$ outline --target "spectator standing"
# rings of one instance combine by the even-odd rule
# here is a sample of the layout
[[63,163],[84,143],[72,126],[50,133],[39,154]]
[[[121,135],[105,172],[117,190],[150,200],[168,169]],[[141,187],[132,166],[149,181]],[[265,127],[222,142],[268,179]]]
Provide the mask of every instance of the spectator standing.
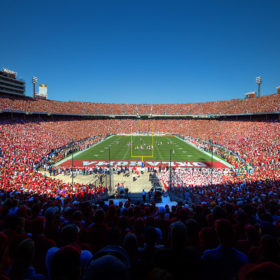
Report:
[[144,189],[143,189],[142,193],[143,203],[147,202],[146,201],[146,193]]

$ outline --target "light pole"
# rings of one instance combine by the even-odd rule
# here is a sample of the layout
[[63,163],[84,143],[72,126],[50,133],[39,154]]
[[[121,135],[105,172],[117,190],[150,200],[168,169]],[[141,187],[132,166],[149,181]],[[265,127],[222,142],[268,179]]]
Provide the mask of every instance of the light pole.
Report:
[[258,97],[260,97],[260,88],[262,81],[261,75],[260,77],[259,75],[256,79],[256,82],[258,86]]
[[109,189],[110,188],[109,190],[111,191],[112,186],[111,185],[111,171],[110,158],[110,146],[109,148],[109,169],[110,179],[109,183],[110,183]]
[[172,176],[171,171],[172,173],[171,168],[171,148],[170,151],[170,165],[169,163],[170,174],[169,187],[169,192],[171,190],[172,182]]
[[213,183],[213,143],[210,137],[209,142],[211,146],[211,155],[212,153],[211,158],[211,187]]
[[33,88],[33,98],[35,98],[35,86],[37,82],[38,78],[34,76],[33,76],[32,80]]
[[73,151],[74,153],[73,149],[74,143],[73,142],[73,138],[71,139],[72,143],[72,170],[71,174],[72,178],[72,187],[73,185],[73,176],[74,178],[73,173]]

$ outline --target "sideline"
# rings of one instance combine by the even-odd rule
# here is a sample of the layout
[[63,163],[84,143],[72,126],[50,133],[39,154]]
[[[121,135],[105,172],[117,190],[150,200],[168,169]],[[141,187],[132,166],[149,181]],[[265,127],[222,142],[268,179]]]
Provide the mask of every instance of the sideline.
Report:
[[[178,139],[187,143],[201,152],[211,157],[212,157],[212,154],[205,151],[199,149],[197,146],[190,142],[186,140],[182,139],[177,136],[174,136]],[[213,158],[218,161],[222,163],[230,168],[233,168],[233,166],[227,162],[217,157],[213,154]]]
[[[101,143],[109,139],[114,136],[116,135],[112,135],[106,138],[104,138],[98,142],[93,144],[93,145],[86,149],[78,152],[73,155],[73,161],[74,159],[74,158],[84,152]],[[66,157],[60,161],[54,164],[54,166],[57,166],[67,161],[72,159],[72,155],[70,155]]]

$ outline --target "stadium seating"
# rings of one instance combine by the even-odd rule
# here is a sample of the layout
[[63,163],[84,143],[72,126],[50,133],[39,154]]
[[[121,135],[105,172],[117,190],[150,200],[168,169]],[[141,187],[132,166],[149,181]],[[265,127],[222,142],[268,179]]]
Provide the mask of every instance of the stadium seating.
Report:
[[[240,183],[244,181],[280,179],[279,162],[280,140],[280,134],[279,123],[269,122],[254,122],[191,120],[156,120],[152,121],[138,120],[100,120],[60,121],[50,121],[46,122],[30,121],[25,122],[17,120],[2,121],[1,126],[1,138],[2,142],[1,149],[2,153],[5,157],[1,158],[3,167],[7,168],[5,178],[2,178],[1,184],[9,179],[13,172],[27,172],[28,176],[33,176],[33,169],[40,160],[54,149],[65,145],[72,142],[71,138],[76,142],[95,135],[105,136],[111,133],[130,133],[131,124],[134,132],[151,131],[153,125],[154,131],[169,133],[173,133],[195,137],[208,141],[210,137],[215,142],[238,154],[246,165],[227,155],[227,160],[234,165],[235,171],[231,176],[227,175],[223,175],[218,183]],[[245,175],[236,176],[240,169],[247,168],[248,165],[254,171]],[[34,176],[40,176],[35,171]],[[26,187],[30,181],[27,179]],[[1,173],[3,177],[3,169]]]
[[100,115],[148,115],[152,114],[159,115],[184,115],[207,114],[240,114],[251,113],[276,112],[280,110],[280,95],[276,94],[263,96],[259,98],[241,99],[236,99],[221,101],[199,103],[179,104],[169,104],[159,105],[155,104],[151,105],[137,104],[123,104],[101,103],[77,102],[66,102],[51,100],[34,99],[27,97],[17,97],[0,94],[0,110],[8,110],[34,112],[54,113],[65,114],[65,113],[72,114],[85,115],[89,114]]
[[[58,119],[54,117],[47,122],[37,117],[24,119],[16,118],[0,119],[0,279],[88,279],[111,278],[118,275],[122,279],[251,279],[260,270],[267,279],[280,279],[280,249],[277,241],[280,236],[280,122],[196,120],[143,120],[119,119],[97,120],[77,120],[70,118]],[[174,206],[158,206],[152,201],[132,205],[129,201],[115,205],[98,201],[99,194],[105,192],[103,187],[77,184],[71,185],[44,175],[35,169],[53,150],[74,142],[74,150],[80,150],[112,133],[130,133],[131,126],[134,132],[153,131],[183,135],[195,145],[211,150],[212,141],[237,154],[240,161],[226,153],[222,156],[233,165],[232,172],[226,172],[222,169],[173,170],[171,189],[169,183],[169,171],[162,170],[161,177],[167,191],[184,201]],[[1,96],[0,109],[24,111],[83,114],[148,114],[189,114],[210,112],[215,114],[241,112],[279,111],[279,96],[262,97],[263,102],[239,100],[186,104],[160,105],[103,104],[83,102],[34,101],[30,98],[16,98]],[[220,248],[226,248],[227,254],[221,253]],[[223,152],[215,148],[218,154]],[[272,273],[274,278],[269,278]]]

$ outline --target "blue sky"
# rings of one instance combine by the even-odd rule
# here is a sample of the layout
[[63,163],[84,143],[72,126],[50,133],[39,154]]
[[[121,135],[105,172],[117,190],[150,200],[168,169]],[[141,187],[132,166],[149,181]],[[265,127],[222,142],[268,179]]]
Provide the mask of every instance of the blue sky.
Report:
[[104,0],[100,1],[84,0],[0,0],[1,33],[0,46],[0,66],[15,70],[26,82],[26,95],[32,96],[31,76],[36,75],[39,83],[47,83],[49,99],[100,102],[131,103],[183,103],[221,100],[244,97],[245,92],[258,90],[254,79],[259,75],[263,77],[262,94],[271,94],[276,92],[276,87],[280,85],[280,0],[234,0],[208,1],[196,0],[191,1],[163,0]]

